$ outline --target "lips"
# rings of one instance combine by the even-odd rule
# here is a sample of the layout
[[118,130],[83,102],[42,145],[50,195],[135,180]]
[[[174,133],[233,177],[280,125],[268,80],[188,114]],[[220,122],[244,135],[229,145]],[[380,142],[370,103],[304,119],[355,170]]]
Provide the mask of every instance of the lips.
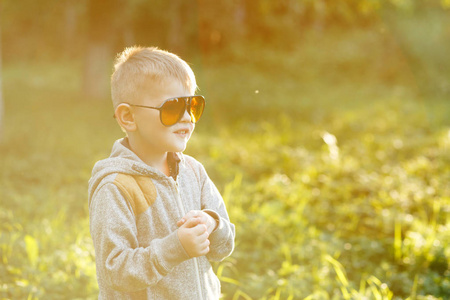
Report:
[[177,130],[179,131],[175,131],[175,133],[180,134],[185,134],[189,132],[188,130]]
[[184,127],[186,128],[181,128],[174,131],[175,134],[185,135],[190,134],[191,130],[189,127]]

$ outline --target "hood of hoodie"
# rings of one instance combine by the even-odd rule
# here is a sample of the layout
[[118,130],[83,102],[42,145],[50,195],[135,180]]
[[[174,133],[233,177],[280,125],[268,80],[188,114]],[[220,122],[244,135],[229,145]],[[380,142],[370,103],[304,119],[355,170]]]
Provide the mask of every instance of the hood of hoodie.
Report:
[[116,141],[113,146],[111,154],[108,158],[98,161],[94,166],[90,180],[89,179],[88,196],[89,206],[90,206],[93,195],[104,178],[112,174],[119,173],[133,175],[143,175],[153,177],[167,177],[162,172],[146,164],[130,149],[127,138],[123,138]]

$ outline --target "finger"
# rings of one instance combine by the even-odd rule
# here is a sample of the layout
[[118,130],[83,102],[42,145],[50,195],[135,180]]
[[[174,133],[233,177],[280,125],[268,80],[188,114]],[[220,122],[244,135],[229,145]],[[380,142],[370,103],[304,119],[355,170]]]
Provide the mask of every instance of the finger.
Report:
[[192,228],[198,226],[200,224],[200,220],[197,218],[191,218],[189,219],[185,222],[183,223],[181,227],[186,228]]
[[183,217],[177,222],[177,225],[180,226],[185,222],[190,219],[193,218],[197,218],[201,217],[201,211],[193,210],[191,210]]
[[180,226],[184,224],[187,220],[184,216],[183,218],[182,218],[177,222],[177,226]]
[[199,236],[199,239],[203,241],[208,240],[209,236],[209,234],[206,230],[206,232]]
[[200,243],[198,243],[198,251],[199,255],[204,255],[208,253],[210,248],[209,247],[210,243],[208,239],[206,239],[206,240]]
[[190,211],[177,222],[177,226],[181,226],[183,224],[188,220],[195,216],[193,213],[193,211]]
[[[205,224],[202,224],[200,223],[194,227],[193,228],[193,232],[196,236],[200,236],[206,233],[207,235],[207,228]],[[196,218],[194,219],[198,220],[200,219]]]
[[209,253],[210,249],[209,247],[210,246],[206,247],[200,252],[200,256],[207,255],[205,254]]
[[203,224],[207,224],[208,222],[208,215],[207,217],[206,213],[204,213],[200,215],[199,218],[201,219],[201,223]]
[[199,216],[199,211],[195,210],[192,210],[188,212],[183,218],[187,220],[188,219],[194,217]]
[[203,247],[207,245],[205,244],[208,239],[209,236],[207,232],[204,233],[200,235],[196,236],[195,236],[194,240],[196,244],[200,246],[201,247]]
[[209,239],[206,239],[203,243],[202,241],[201,247],[204,248],[209,247],[210,243]]

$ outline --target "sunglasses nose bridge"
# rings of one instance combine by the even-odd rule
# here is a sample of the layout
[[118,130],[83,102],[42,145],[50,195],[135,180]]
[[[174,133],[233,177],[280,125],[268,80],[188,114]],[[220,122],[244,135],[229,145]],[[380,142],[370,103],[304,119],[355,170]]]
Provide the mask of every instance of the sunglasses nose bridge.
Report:
[[185,99],[186,103],[186,108],[185,113],[187,112],[188,115],[190,119],[190,121],[195,123],[196,122],[195,117],[193,113],[191,108],[192,98],[190,97]]
[[186,110],[190,116],[191,114],[191,98],[187,98],[185,99],[186,103]]
[[183,120],[190,121],[190,123],[193,119],[192,115],[190,111],[190,100],[191,99],[188,98],[184,99],[185,103],[185,107],[183,111],[181,116],[180,121],[185,121]]

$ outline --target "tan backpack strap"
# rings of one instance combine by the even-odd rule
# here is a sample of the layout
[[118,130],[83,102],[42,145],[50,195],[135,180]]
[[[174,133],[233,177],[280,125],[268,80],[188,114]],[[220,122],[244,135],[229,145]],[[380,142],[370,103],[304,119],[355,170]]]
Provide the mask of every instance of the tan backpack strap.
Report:
[[118,174],[114,180],[114,184],[118,187],[122,194],[129,203],[133,210],[135,217],[142,213],[146,211],[155,201],[157,196],[157,192],[155,187],[152,181],[149,177],[143,176],[134,176],[126,174]]

